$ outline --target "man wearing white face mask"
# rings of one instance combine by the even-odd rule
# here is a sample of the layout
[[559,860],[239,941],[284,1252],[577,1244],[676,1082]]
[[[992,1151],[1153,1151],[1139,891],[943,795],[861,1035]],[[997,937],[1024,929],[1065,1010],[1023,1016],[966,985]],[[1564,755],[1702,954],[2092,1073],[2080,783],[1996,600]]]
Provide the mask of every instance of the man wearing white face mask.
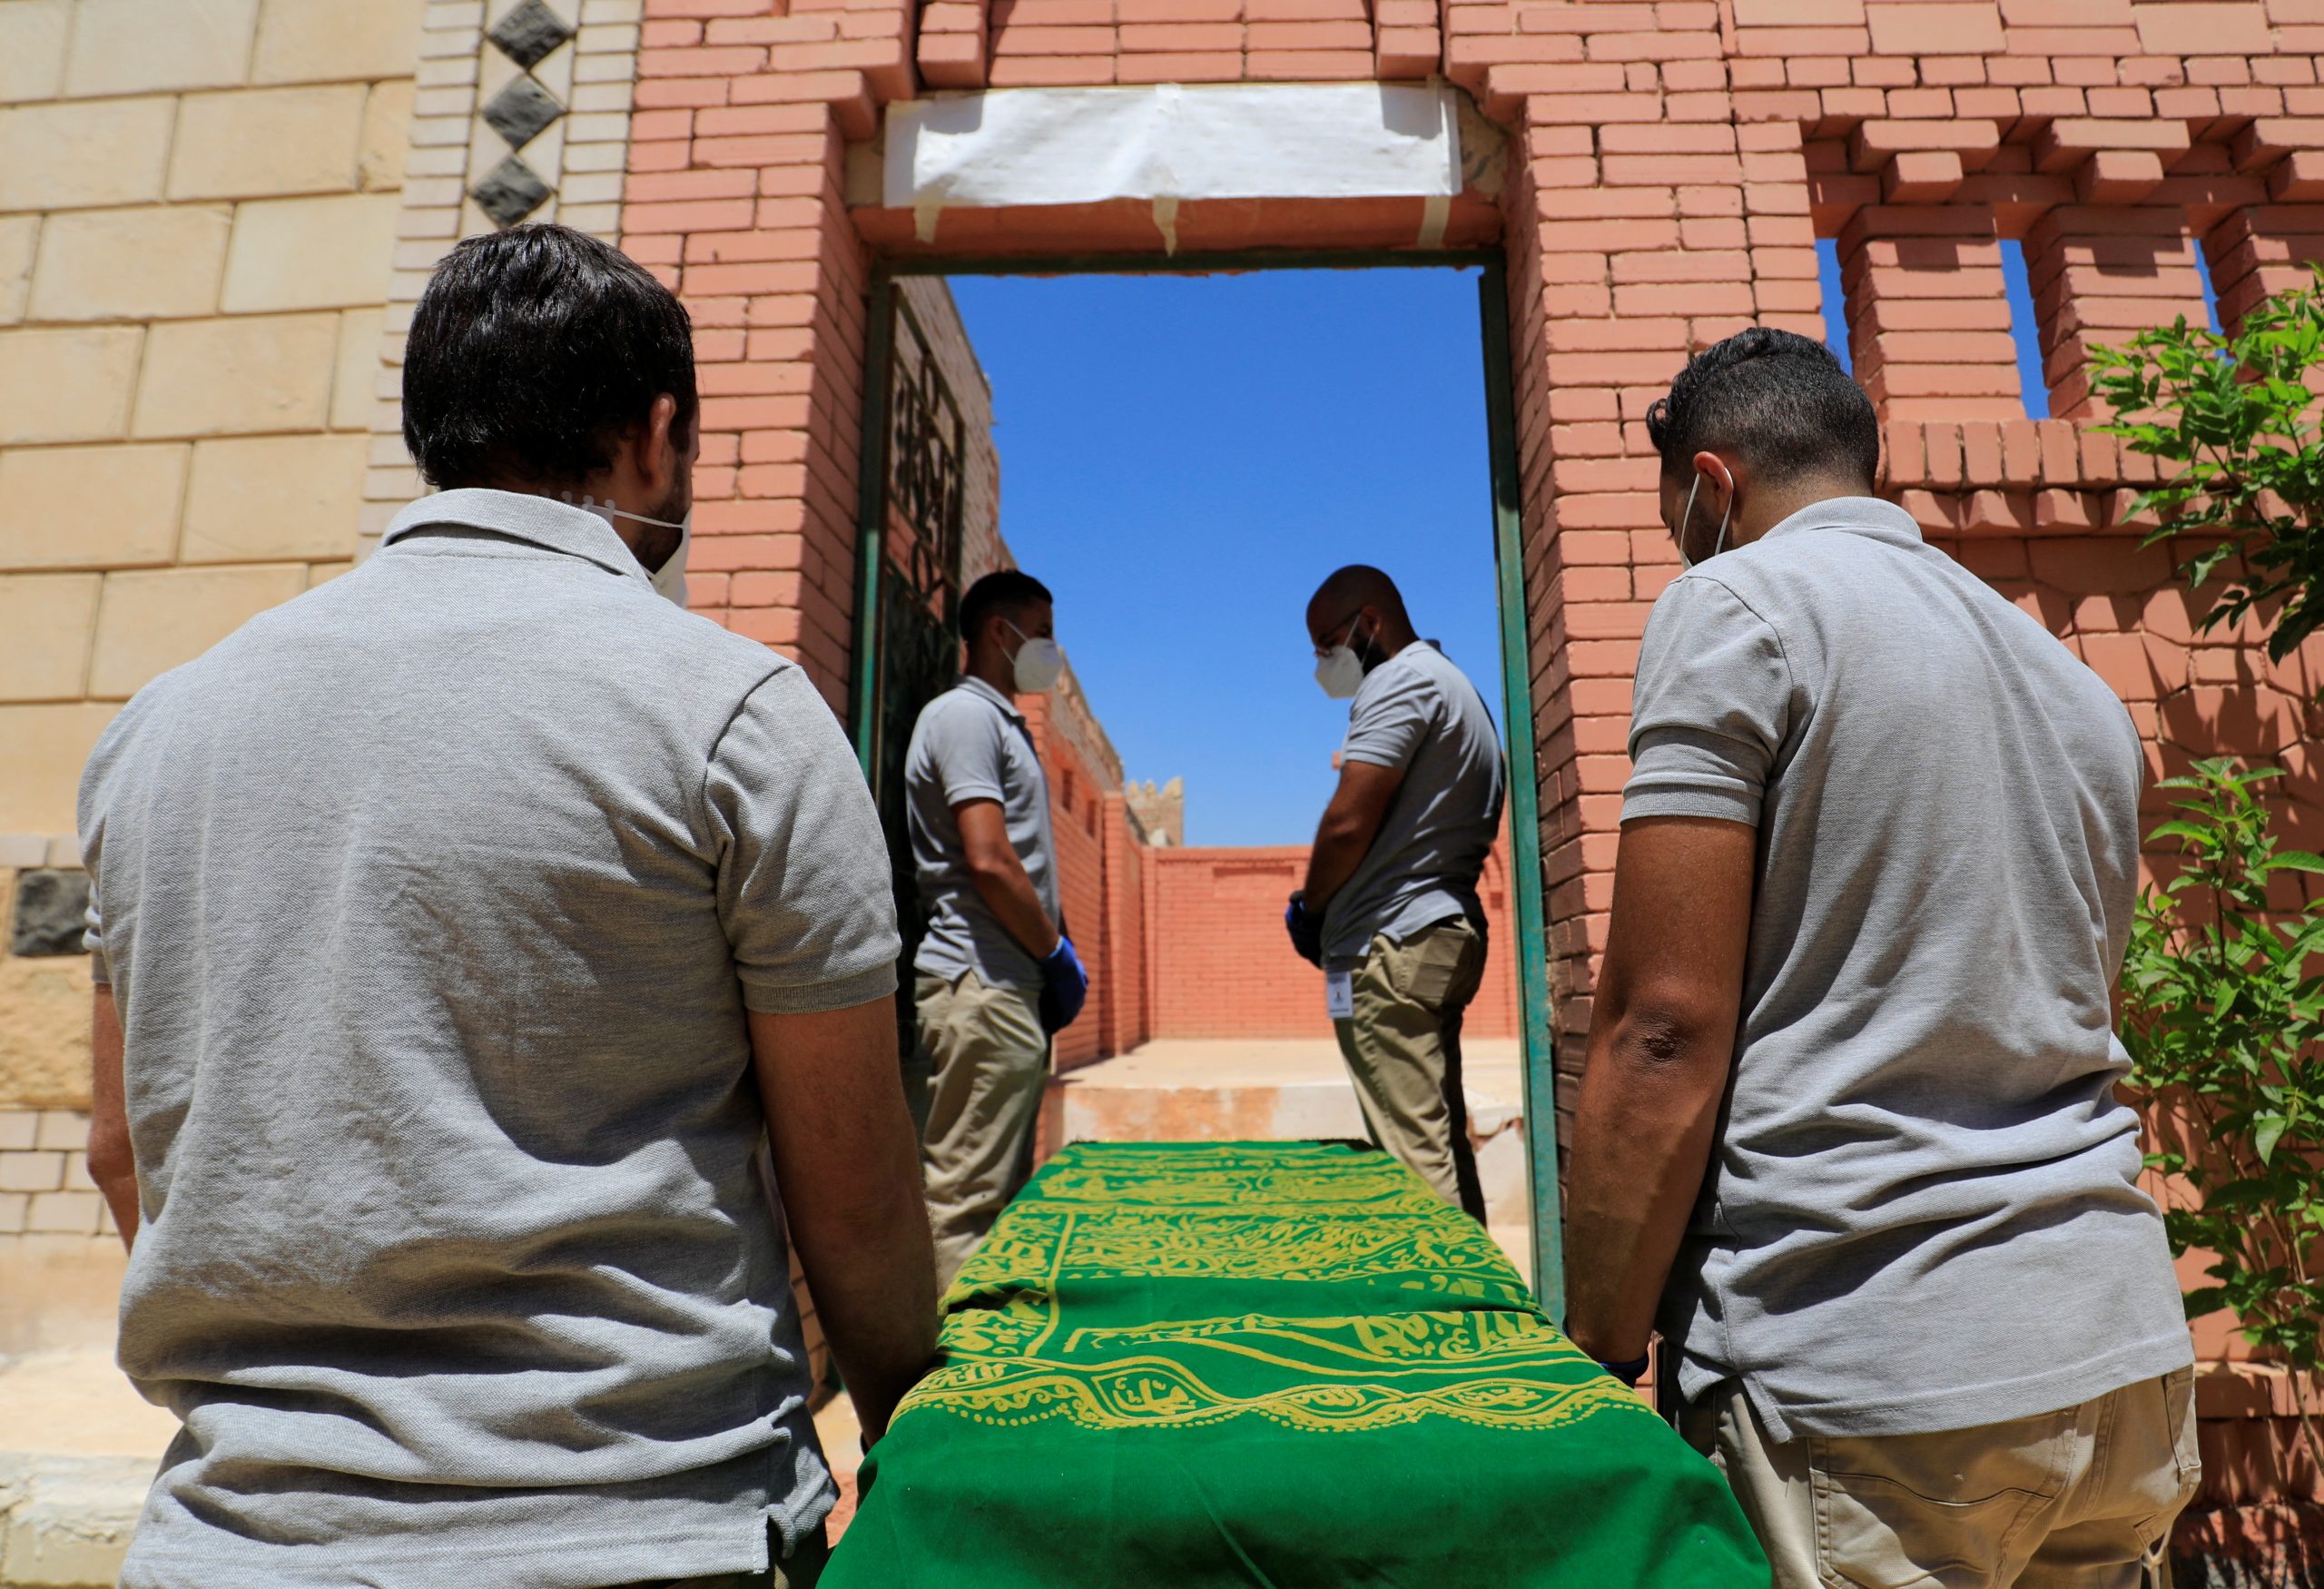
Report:
[[88,935],[99,979],[90,1165],[133,1249],[121,1309],[120,1361],[143,1392],[185,1419],[148,1496],[123,1584],[467,1585],[478,1578],[556,1589],[640,1584],[804,1589],[819,1574],[833,1488],[806,1404],[814,1386],[789,1275],[793,1250],[872,1439],[934,1353],[934,1268],[895,1042],[895,914],[886,843],[855,757],[819,691],[799,666],[657,595],[682,553],[699,409],[687,312],[667,288],[605,242],[558,226],[522,226],[450,249],[415,308],[403,365],[404,440],[436,492],[398,515],[373,557],[145,686],[103,736],[83,779],[80,829],[95,890]]
[[1905,1584],[2126,1589],[2155,1581],[2175,1515],[2199,1480],[2189,1337],[2160,1215],[2142,1188],[2138,1119],[2114,1091],[2128,1064],[2109,1013],[2138,891],[2142,747],[2124,705],[2044,627],[1925,539],[1912,516],[1874,494],[1880,431],[1873,405],[1819,343],[1758,327],[1696,355],[1646,418],[1661,461],[1661,510],[1689,571],[1659,596],[1641,643],[1607,946],[1598,977],[1571,1155],[1567,1225],[1571,1336],[1619,1376],[1636,1381],[1656,1327],[1672,1350],[1688,1436],[1722,1468],[1772,1560],[1776,1589]]
[[980,577],[964,595],[958,612],[967,663],[958,683],[922,709],[908,751],[905,775],[908,823],[927,930],[915,958],[917,1011],[922,1043],[932,1064],[922,1161],[941,1284],[948,1286],[1030,1172],[1033,1137],[1049,1069],[1049,1035],[1072,1022],[1086,1000],[1088,979],[1062,923],[1048,785],[1025,719],[1011,697],[1051,690],[1062,669],[1049,589],[1023,572],[1004,569]]
[[1431,642],[1417,638],[1396,586],[1381,569],[1354,564],[1331,574],[1308,603],[1305,623],[1317,657],[1315,678],[1329,696],[1352,701],[1338,786],[1318,826],[1303,889],[1293,896],[1285,919],[1295,949],[1326,972],[1326,1004],[1374,1140],[1422,1176],[1444,1199],[1482,1221],[1485,1209],[1468,1132],[1459,1045],[1462,1017],[1481,982],[1487,943],[1476,882],[1499,829],[1504,792],[1502,751],[1488,708],[1472,683]]

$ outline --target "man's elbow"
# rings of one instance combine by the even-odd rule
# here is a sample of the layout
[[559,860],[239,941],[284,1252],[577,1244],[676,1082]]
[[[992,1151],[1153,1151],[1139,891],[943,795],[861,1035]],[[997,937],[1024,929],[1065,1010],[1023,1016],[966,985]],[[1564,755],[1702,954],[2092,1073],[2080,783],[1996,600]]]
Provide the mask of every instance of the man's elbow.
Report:
[[1361,812],[1334,806],[1327,810],[1319,825],[1318,844],[1326,847],[1349,846],[1366,847],[1377,823]]
[[1013,866],[1019,865],[1013,854],[1007,855],[989,851],[972,851],[964,857],[964,864],[970,883],[981,892],[989,892],[1006,883]]
[[1734,1052],[1735,1012],[1731,1008],[1718,1008],[1714,1002],[1679,998],[1664,998],[1633,1003],[1620,1013],[1611,1038],[1610,1057],[1618,1063],[1643,1076],[1660,1078],[1671,1082],[1708,1073],[1723,1076]]
[[136,1173],[133,1152],[125,1131],[93,1122],[87,1144],[87,1167],[90,1177],[102,1188],[117,1188],[134,1184]]

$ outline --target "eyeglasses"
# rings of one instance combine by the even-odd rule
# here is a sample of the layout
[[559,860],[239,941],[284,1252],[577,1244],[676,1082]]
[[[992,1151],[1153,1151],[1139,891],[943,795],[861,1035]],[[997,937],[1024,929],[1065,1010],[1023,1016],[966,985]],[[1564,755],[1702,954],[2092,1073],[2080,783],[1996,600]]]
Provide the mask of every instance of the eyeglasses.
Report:
[[[1339,630],[1344,626],[1352,628],[1353,624],[1361,617],[1363,609],[1360,606],[1329,627],[1324,632],[1327,636]],[[1341,642],[1317,643],[1314,647],[1314,656],[1318,660],[1322,660],[1337,648]]]

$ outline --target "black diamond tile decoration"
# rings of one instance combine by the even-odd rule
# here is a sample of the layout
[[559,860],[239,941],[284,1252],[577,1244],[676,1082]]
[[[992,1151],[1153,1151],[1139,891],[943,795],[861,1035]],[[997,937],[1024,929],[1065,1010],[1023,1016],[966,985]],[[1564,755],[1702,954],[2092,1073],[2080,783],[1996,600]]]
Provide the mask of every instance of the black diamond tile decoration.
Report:
[[527,74],[515,78],[483,108],[482,118],[518,150],[566,113],[564,106],[534,78]]
[[76,870],[33,869],[19,873],[10,952],[17,956],[61,956],[81,952],[85,913],[91,893],[87,873]]
[[549,197],[553,190],[522,160],[512,153],[471,190],[471,196],[488,217],[504,229],[517,224]]
[[541,0],[524,0],[489,30],[488,36],[505,54],[521,66],[529,69],[572,36],[575,30]]

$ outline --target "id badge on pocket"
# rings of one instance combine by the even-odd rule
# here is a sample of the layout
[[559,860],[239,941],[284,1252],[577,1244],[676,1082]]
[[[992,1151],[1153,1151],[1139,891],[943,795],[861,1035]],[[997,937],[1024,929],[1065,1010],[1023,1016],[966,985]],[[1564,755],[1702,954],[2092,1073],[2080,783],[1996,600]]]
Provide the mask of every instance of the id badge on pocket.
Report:
[[1353,1018],[1352,972],[1347,971],[1326,972],[1325,990],[1327,1016],[1334,1021]]

